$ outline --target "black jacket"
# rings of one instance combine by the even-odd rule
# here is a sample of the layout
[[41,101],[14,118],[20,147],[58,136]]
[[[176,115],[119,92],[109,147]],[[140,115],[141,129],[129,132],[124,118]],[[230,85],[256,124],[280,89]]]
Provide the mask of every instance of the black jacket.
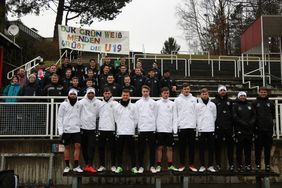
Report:
[[36,83],[33,83],[27,82],[23,87],[21,91],[21,96],[39,96],[40,94],[40,88],[39,84],[35,82]]
[[153,97],[159,97],[160,95],[160,93],[159,80],[155,78],[147,78],[146,82],[145,80],[145,85],[149,86],[150,88],[150,96]]
[[235,133],[238,134],[251,135],[254,133],[254,129],[256,118],[255,111],[251,103],[250,104],[247,100],[243,102],[238,100],[237,99],[233,105],[233,110],[232,108],[233,113],[233,117],[235,125]]
[[[108,83],[104,85],[104,88],[106,88],[106,87],[110,89],[112,93],[112,96],[116,97],[120,97],[121,95],[121,88],[118,84],[114,83],[110,84]],[[103,96],[103,93],[102,93],[101,92],[101,96]],[[102,91],[103,92],[103,89]]]
[[160,81],[160,89],[162,89],[164,87],[168,87],[170,90],[170,96],[172,97],[176,97],[176,92],[173,92],[172,89],[173,86],[176,86],[176,83],[174,79],[168,78],[163,77]]
[[129,86],[124,86],[126,85],[122,86],[122,91],[124,89],[128,89],[130,92],[130,96],[133,97],[135,96],[135,87],[131,85]]
[[266,98],[257,97],[257,98],[252,104],[256,112],[256,121],[255,125],[256,131],[266,131],[273,132],[273,119],[275,119],[275,107],[272,101],[269,100],[267,96]]
[[101,92],[103,89],[105,84],[107,84],[107,79],[108,75],[104,74],[100,74],[98,78],[98,86]]
[[43,93],[46,96],[62,96],[63,94],[63,86],[59,84],[56,84],[52,83],[48,85],[44,88]]
[[142,86],[144,85],[147,78],[146,77],[142,75],[140,76],[134,75],[131,80],[132,80],[131,82],[132,84],[135,88],[135,96],[140,97],[142,96]]
[[233,131],[233,122],[232,111],[232,107],[233,101],[227,97],[227,95],[223,97],[221,97],[218,95],[211,101],[214,102],[216,104],[217,110],[217,116],[215,124],[215,131],[218,132],[216,131],[226,130]]

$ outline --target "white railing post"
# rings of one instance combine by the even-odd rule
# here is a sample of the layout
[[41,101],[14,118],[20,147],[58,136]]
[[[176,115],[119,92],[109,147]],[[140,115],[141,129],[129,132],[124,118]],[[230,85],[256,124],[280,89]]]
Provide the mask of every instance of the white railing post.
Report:
[[211,62],[211,76],[214,77],[214,70],[213,65],[214,61],[212,59]]
[[245,81],[244,68],[244,56],[242,53],[241,57],[242,55],[241,62],[241,66],[242,78],[242,82],[244,85]]
[[276,128],[276,138],[279,139],[279,128],[280,126],[279,125],[281,121],[279,121],[279,111],[278,104],[279,106],[278,101],[276,98],[275,103],[275,114]]
[[50,118],[49,114],[50,116],[49,112],[49,108],[50,110],[49,105],[51,104],[46,104],[46,114],[47,112],[46,117],[46,136],[48,136],[49,135],[50,137],[49,132],[49,116]]
[[164,72],[163,67],[163,59],[161,59],[161,74],[163,77],[163,70]]
[[53,134],[54,120],[54,98],[52,98],[51,101],[51,110],[50,114],[51,112],[50,117],[50,139],[53,139]]

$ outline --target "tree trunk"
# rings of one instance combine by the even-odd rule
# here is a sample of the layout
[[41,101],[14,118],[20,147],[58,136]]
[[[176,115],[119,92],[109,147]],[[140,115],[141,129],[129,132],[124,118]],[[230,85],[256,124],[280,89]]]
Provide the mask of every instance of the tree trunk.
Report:
[[0,32],[4,33],[4,31],[6,23],[6,11],[5,0],[0,0]]
[[62,24],[64,9],[65,0],[59,0],[59,4],[58,5],[56,19],[54,29],[53,37],[53,41],[57,41],[58,39],[58,25]]

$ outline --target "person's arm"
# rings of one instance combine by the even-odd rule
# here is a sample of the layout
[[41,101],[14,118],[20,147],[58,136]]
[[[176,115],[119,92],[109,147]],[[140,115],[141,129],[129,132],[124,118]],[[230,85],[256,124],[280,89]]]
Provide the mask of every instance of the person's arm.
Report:
[[3,92],[3,96],[7,96],[8,94],[8,92],[10,85],[8,85],[4,88]]
[[65,106],[62,104],[64,103],[62,103],[59,108],[58,114],[57,121],[58,132],[60,136],[63,134],[63,121],[65,113]]
[[174,101],[173,106],[173,112],[172,110],[173,116],[173,133],[176,134],[177,134],[178,130],[177,119],[177,114],[176,110],[177,112],[175,103]]

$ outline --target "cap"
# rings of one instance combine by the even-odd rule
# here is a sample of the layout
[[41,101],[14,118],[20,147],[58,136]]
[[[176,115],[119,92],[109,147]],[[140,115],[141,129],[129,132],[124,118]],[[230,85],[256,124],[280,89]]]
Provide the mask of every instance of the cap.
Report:
[[91,92],[93,92],[95,95],[95,89],[92,87],[88,87],[90,88],[87,88],[86,94],[87,94]]
[[218,93],[222,90],[228,91],[227,90],[227,88],[225,86],[221,85],[218,87]]
[[237,96],[239,99],[239,97],[245,95],[243,96],[247,96],[246,92],[242,91],[240,91]]
[[73,94],[78,95],[78,91],[77,90],[72,88],[72,89],[69,90],[68,95]]

